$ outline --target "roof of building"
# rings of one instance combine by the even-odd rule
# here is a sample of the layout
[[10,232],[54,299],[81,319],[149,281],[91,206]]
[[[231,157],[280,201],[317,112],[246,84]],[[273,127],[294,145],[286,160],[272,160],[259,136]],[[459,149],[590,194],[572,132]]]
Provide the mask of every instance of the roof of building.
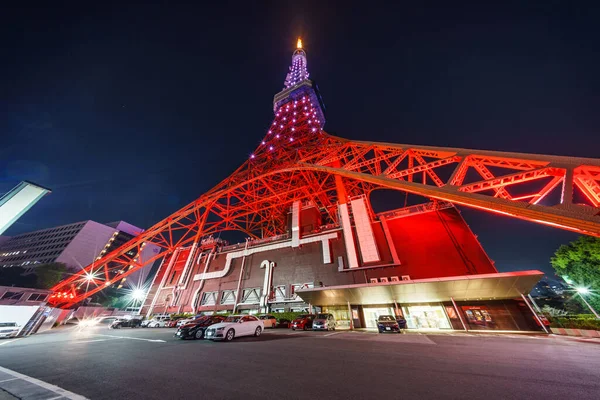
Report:
[[458,301],[469,300],[481,300],[508,299],[520,297],[522,293],[528,293],[544,274],[539,270],[471,275],[413,280],[383,283],[373,283],[314,288],[297,290],[296,292],[306,303],[325,306],[356,304],[372,305],[377,304],[434,302],[449,301],[453,299]]

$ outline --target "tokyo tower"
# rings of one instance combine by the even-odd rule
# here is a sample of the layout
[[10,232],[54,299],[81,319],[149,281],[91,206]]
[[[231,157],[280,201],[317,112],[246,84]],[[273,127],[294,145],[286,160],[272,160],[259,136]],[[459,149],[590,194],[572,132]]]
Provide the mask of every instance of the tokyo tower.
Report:
[[[361,196],[368,197],[376,189],[391,189],[425,197],[435,201],[451,203],[539,223],[588,235],[600,236],[600,160],[596,159],[385,143],[349,140],[331,135],[324,130],[325,120],[324,109],[317,86],[309,77],[306,51],[299,39],[283,88],[274,98],[274,118],[262,141],[239,168],[213,188],[111,253],[105,255],[55,286],[50,301],[54,306],[69,308],[109,286],[118,285],[132,273],[184,246],[198,246],[204,238],[226,231],[239,231],[254,239],[275,237],[289,232],[288,211],[299,204],[310,204],[319,210],[325,224],[337,224],[343,227],[352,224],[349,211],[351,199]],[[147,244],[157,245],[160,251],[145,260],[140,257],[142,247]],[[354,240],[346,235],[342,239],[347,242]]]

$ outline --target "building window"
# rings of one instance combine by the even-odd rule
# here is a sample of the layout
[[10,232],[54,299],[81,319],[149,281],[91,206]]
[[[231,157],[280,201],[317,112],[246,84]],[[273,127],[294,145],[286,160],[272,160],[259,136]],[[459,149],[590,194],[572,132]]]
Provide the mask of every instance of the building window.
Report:
[[5,292],[1,299],[4,300],[20,300],[23,295],[23,292],[12,292],[8,291],[10,292]]
[[260,303],[260,295],[261,289],[259,288],[253,288],[249,289],[244,289],[243,294],[242,303],[247,304],[256,304]]
[[47,297],[47,294],[39,293],[32,293],[27,299],[27,301],[45,301]]
[[205,292],[202,297],[201,304],[202,306],[206,306],[215,305],[216,303],[218,292]]
[[233,290],[226,290],[222,292],[220,303],[222,305],[230,304],[234,304],[235,302],[235,291]]
[[174,280],[177,273],[177,271],[173,271],[171,277],[169,281],[169,284],[172,284]]

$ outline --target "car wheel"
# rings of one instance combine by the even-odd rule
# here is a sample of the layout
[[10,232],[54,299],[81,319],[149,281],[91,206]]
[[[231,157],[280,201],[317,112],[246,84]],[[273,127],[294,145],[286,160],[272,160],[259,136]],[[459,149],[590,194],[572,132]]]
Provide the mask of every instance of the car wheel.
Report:
[[199,329],[195,332],[194,337],[196,339],[202,339],[204,335],[204,331],[201,329]]
[[304,325],[303,328],[304,331],[308,330],[308,329],[307,325]]
[[295,331],[297,329],[293,327],[292,330]]
[[121,327],[121,325],[117,325],[116,327],[115,325],[115,329],[120,329]]
[[231,341],[235,337],[235,333],[234,329],[229,329],[226,334],[225,337],[225,341]]
[[262,331],[261,327],[260,326],[256,328],[254,335],[255,337],[259,337],[261,335]]

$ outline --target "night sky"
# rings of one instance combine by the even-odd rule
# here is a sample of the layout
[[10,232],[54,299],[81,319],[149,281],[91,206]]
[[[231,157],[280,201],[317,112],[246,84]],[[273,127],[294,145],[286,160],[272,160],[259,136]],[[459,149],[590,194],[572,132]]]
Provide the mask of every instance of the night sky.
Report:
[[[352,139],[591,157],[599,157],[600,47],[600,10],[548,0],[539,5],[490,7],[478,4],[412,2],[394,7],[376,2],[210,2],[211,6],[189,5],[117,5],[50,2],[50,6],[30,6],[17,9],[4,8],[0,14],[0,192],[5,192],[25,178],[51,188],[54,192],[40,201],[5,234],[9,235],[89,219],[106,222],[122,219],[146,229],[212,187],[242,163],[261,140],[272,119],[272,96],[282,89],[297,35],[304,39],[310,76],[318,82],[326,107],[326,132]],[[462,208],[464,216],[500,270],[531,269],[550,271],[549,259],[558,246],[576,238],[575,234],[531,223]]]

